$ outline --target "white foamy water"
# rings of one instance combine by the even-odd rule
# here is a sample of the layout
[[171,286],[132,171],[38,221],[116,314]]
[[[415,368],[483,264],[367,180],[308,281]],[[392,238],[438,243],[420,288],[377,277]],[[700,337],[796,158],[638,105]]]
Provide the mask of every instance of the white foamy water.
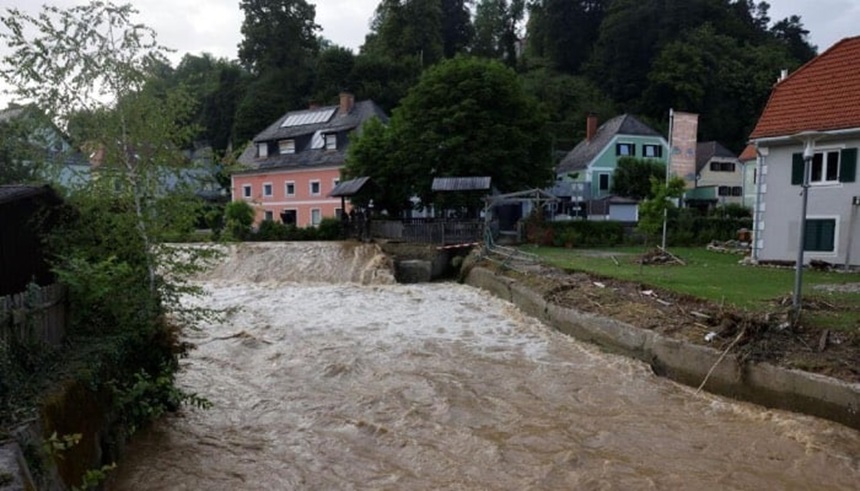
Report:
[[134,441],[111,482],[111,489],[279,490],[404,489],[516,490],[531,489],[856,489],[860,478],[860,434],[846,427],[813,418],[704,395],[654,376],[645,364],[605,353],[555,332],[502,301],[469,287],[455,284],[361,284],[360,267],[324,266],[360,279],[338,283],[298,282],[290,265],[330,261],[334,257],[355,257],[328,249],[331,245],[301,252],[315,257],[290,257],[284,245],[262,254],[237,254],[203,283],[210,295],[199,302],[217,308],[236,308],[227,319],[186,335],[197,347],[183,363],[181,385],[210,399],[216,405],[208,411],[188,410],[169,416]]

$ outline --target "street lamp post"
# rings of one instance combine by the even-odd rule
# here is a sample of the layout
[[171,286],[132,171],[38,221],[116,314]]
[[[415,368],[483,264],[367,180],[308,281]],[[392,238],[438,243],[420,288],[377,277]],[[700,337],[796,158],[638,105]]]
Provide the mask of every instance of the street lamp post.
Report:
[[797,320],[801,311],[802,289],[802,279],[804,259],[804,252],[806,228],[806,220],[811,166],[814,156],[814,149],[815,141],[824,135],[814,131],[807,131],[795,135],[794,138],[804,143],[802,188],[801,195],[802,198],[796,268],[792,304],[795,320]]

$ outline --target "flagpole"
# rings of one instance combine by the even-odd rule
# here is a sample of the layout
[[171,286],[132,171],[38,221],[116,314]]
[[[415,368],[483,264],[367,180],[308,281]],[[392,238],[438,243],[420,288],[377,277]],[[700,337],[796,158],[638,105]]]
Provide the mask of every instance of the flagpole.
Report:
[[[670,172],[672,161],[674,147],[673,146],[673,136],[674,112],[672,108],[669,109],[669,119],[668,146],[669,148],[665,176],[665,185],[668,186],[670,178]],[[662,249],[665,250],[667,246],[667,234],[668,208],[664,205],[664,212],[662,232]]]

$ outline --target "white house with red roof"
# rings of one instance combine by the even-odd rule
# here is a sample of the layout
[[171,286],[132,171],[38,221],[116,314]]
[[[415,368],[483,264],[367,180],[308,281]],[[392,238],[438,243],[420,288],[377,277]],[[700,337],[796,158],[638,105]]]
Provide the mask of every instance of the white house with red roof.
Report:
[[387,121],[385,112],[372,101],[355,101],[352,94],[342,92],[338,105],[315,107],[286,113],[255,137],[238,159],[245,168],[231,175],[232,201],[245,200],[256,209],[255,225],[264,220],[274,220],[302,227],[317,226],[324,217],[336,217],[349,210],[343,210],[341,198],[329,196],[340,180],[340,171],[343,166],[351,134],[360,130],[363,123],[374,117]]
[[857,180],[857,150],[860,145],[860,36],[844,39],[777,83],[763,112],[750,138],[759,155],[756,171],[758,193],[754,225],[755,241],[754,257],[760,261],[795,261],[799,252],[804,174],[804,152],[808,147],[808,202],[803,240],[805,261],[816,259],[836,264],[860,265],[860,184]]

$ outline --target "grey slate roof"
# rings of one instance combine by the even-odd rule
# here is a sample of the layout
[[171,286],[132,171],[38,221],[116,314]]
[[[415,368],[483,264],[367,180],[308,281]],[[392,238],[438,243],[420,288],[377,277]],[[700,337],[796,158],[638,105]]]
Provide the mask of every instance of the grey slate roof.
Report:
[[[305,110],[288,112],[279,118],[254,138],[252,143],[247,146],[239,158],[239,162],[250,168],[237,173],[253,173],[260,170],[287,168],[296,168],[338,166],[343,165],[346,151],[346,134],[354,130],[360,133],[361,125],[375,116],[385,123],[389,119],[381,108],[372,101],[357,101],[347,115],[341,113],[338,105]],[[295,153],[285,155],[270,151],[269,156],[263,159],[256,158],[256,144],[264,142],[276,142],[284,139],[296,139],[297,145]],[[304,113],[317,113],[328,109],[336,110],[331,118],[322,122],[281,128],[282,123],[288,118],[296,119]],[[338,150],[310,149],[311,136],[319,131],[339,134]],[[305,140],[305,144],[299,143]]]
[[697,143],[696,154],[696,172],[699,173],[711,160],[716,158],[722,160],[738,161],[737,155],[732,152],[716,141],[711,141],[709,142],[701,142]]
[[623,114],[610,119],[600,126],[591,140],[583,140],[571,151],[565,156],[556,168],[556,173],[562,173],[585,169],[610,142],[617,135],[644,136],[651,136],[662,137],[659,133],[643,123],[633,116],[628,114]]
[[365,176],[339,183],[334,188],[329,195],[331,197],[348,197],[353,196],[358,193],[370,178]]
[[486,190],[490,190],[491,181],[491,177],[441,177],[433,179],[431,191],[461,191]]

